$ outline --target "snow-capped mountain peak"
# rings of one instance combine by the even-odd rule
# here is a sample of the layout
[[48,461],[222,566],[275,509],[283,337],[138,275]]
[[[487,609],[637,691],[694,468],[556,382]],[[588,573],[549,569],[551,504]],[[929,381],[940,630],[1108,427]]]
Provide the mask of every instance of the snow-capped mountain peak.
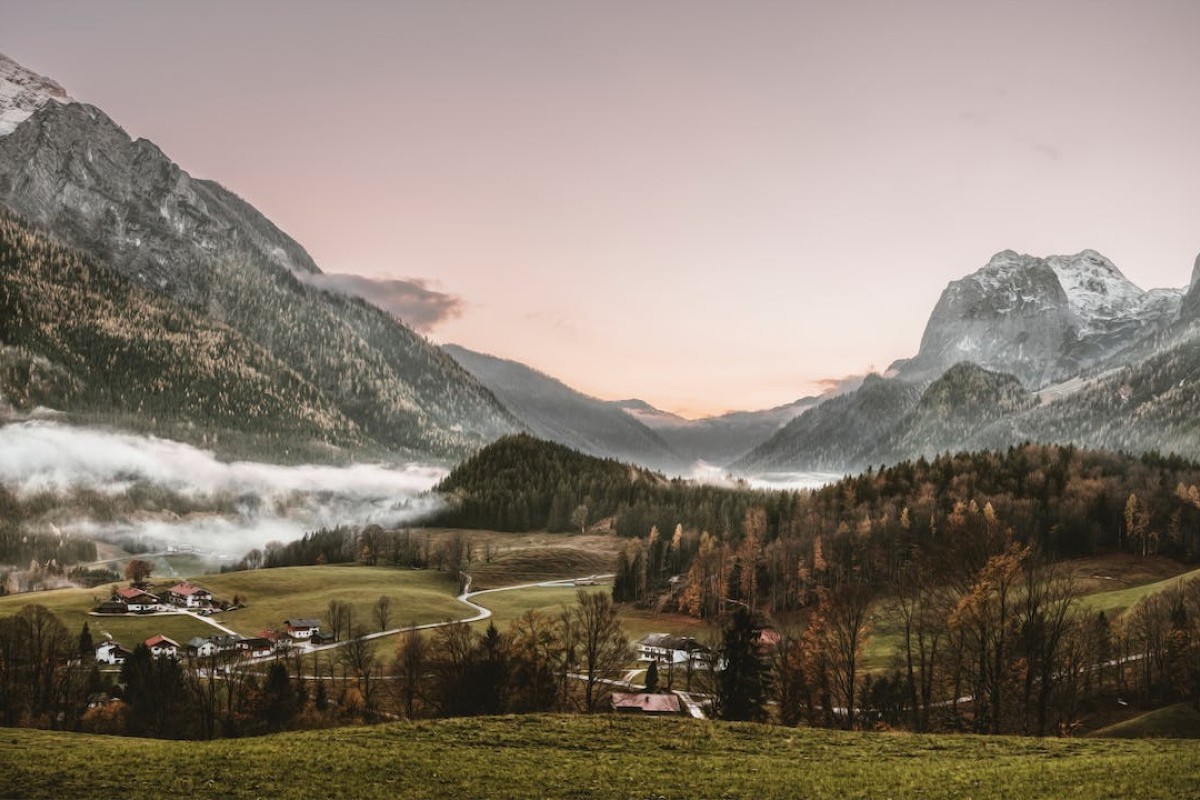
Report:
[[1142,305],[1146,292],[1131,282],[1110,260],[1093,250],[1084,250],[1074,255],[1048,256],[1046,261],[1058,278],[1067,296],[1072,311],[1080,322],[1083,329],[1081,333],[1088,333],[1095,325],[1121,317],[1135,316],[1138,308]]
[[38,109],[50,101],[66,103],[74,101],[62,86],[50,79],[31,71],[4,55],[0,53],[0,136],[6,136]]

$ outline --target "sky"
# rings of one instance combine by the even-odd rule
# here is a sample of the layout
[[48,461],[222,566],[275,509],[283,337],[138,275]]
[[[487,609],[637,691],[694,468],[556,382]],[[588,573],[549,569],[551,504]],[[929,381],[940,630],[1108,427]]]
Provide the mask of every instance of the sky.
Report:
[[217,180],[252,203],[307,248],[332,281],[413,310],[411,321],[433,339],[525,362],[585,392],[608,399],[635,397],[688,416],[780,405],[915,353],[928,315],[948,282],[980,268],[1000,249],[1043,255],[1098,249],[1143,288],[1187,285],[1200,242],[1200,4],[1193,0],[827,1],[466,2],[229,2],[0,0],[0,51],[105,110],[134,136],[151,139],[193,175]]

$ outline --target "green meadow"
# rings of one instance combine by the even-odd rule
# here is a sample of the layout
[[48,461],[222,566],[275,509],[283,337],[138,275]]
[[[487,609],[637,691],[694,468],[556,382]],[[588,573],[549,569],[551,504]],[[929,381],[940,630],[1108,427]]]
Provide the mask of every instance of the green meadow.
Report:
[[1200,743],[1184,741],[1079,740],[836,732],[678,719],[646,719],[599,715],[481,718],[402,723],[206,742],[157,741],[27,730],[5,730],[0,738],[0,796],[12,798],[183,796],[194,798],[319,797],[372,798],[610,798],[624,800],[703,798],[959,798],[1023,800],[1027,798],[1187,798],[1200,794]]

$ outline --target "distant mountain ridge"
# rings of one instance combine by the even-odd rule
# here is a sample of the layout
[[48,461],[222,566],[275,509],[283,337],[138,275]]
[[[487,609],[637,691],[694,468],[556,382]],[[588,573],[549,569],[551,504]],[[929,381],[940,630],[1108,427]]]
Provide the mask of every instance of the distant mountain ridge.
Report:
[[609,402],[588,396],[545,374],[518,362],[477,352],[448,343],[441,348],[478,379],[537,437],[564,445],[589,455],[628,461],[666,471],[680,471],[688,465],[658,433]]
[[875,377],[854,393],[801,416],[733,466],[739,471],[825,469],[852,470],[952,450],[1001,448],[1027,441],[1125,450],[1172,452],[1194,459],[1200,453],[1200,308],[1200,258],[1189,290],[1140,290],[1102,255],[1088,249],[1076,255],[1038,258],[1003,250],[983,268],[947,286],[931,316],[916,357],[893,364],[892,378]]
[[614,401],[614,405],[657,432],[678,454],[690,462],[702,461],[714,466],[727,466],[769,438],[790,421],[804,412],[821,404],[825,398],[817,397],[805,397],[784,405],[759,411],[737,411],[700,419],[691,420],[657,409],[641,400]]

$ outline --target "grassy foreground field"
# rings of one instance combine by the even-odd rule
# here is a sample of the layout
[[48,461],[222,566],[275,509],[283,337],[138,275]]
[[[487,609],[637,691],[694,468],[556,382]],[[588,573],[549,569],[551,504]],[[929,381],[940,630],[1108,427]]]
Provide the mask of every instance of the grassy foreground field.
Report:
[[1095,731],[1091,736],[1123,738],[1167,738],[1200,739],[1200,713],[1189,703],[1180,703],[1151,711]]
[[446,798],[877,798],[1193,798],[1200,790],[1200,743],[1178,741],[1066,740],[848,733],[726,724],[680,719],[658,720],[608,716],[577,717],[533,716],[404,723],[202,743],[154,741],[24,730],[4,731],[0,739],[0,797],[112,797],[116,796]]

